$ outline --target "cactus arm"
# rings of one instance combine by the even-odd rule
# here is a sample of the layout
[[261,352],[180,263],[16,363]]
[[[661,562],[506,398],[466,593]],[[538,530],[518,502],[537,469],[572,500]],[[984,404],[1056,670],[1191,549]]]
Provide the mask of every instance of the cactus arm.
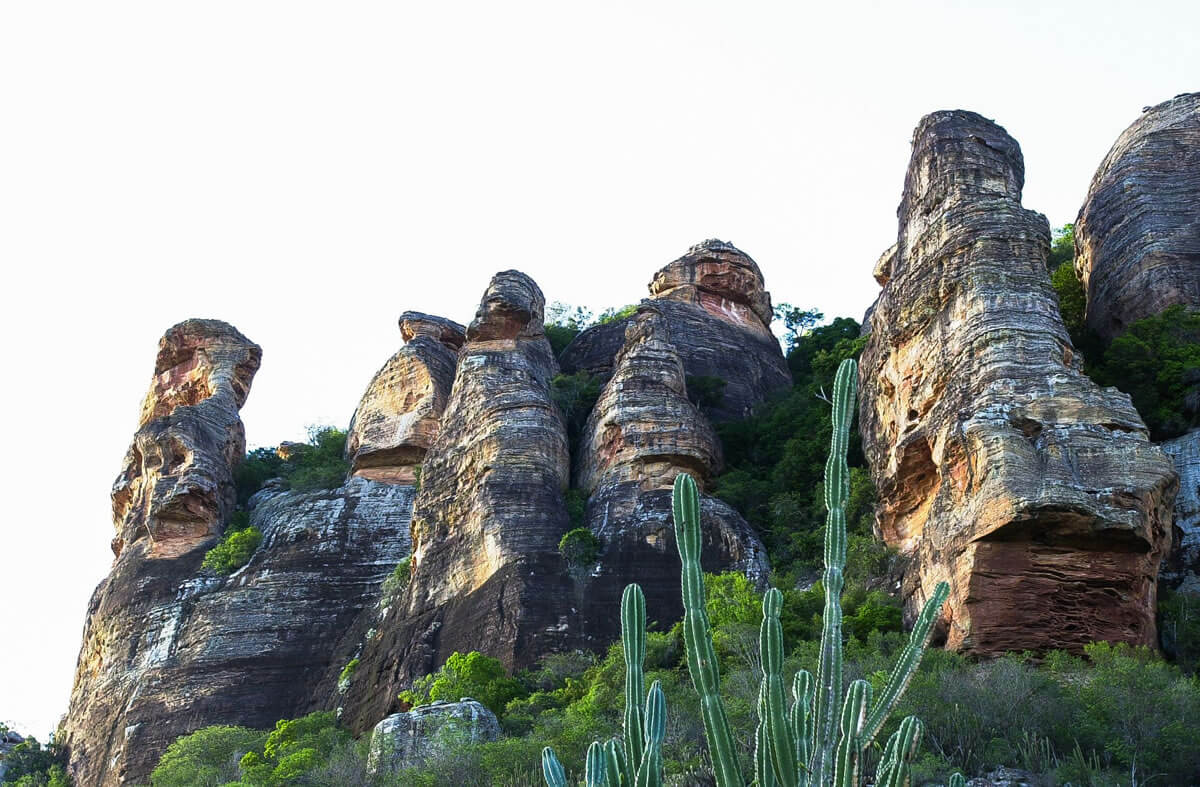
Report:
[[683,626],[688,665],[693,684],[701,699],[701,711],[715,776],[718,787],[741,787],[745,785],[725,710],[720,696],[718,663],[713,648],[705,607],[705,590],[700,564],[699,495],[694,481],[688,474],[682,473],[675,478],[673,493],[673,512],[677,545],[682,563],[681,582],[683,603],[685,611]]
[[960,772],[956,772],[949,778],[948,787],[966,787],[966,781],[964,776]]
[[765,679],[760,684],[757,706],[758,722],[755,732],[755,756],[754,760],[755,776],[754,787],[776,787],[767,729],[767,699],[768,685]]
[[663,773],[661,749],[666,730],[666,700],[660,682],[656,680],[652,685],[646,700],[644,754],[638,769],[636,779],[636,787],[662,787]]
[[780,619],[782,604],[782,594],[777,588],[770,588],[763,598],[763,614],[760,632],[760,659],[762,666],[764,690],[759,702],[765,702],[765,726],[767,750],[776,781],[783,787],[797,787],[796,745],[789,727],[784,686],[782,630]]
[[551,747],[544,747],[542,757],[543,774],[547,787],[567,787],[567,783],[565,773],[562,766]]
[[813,728],[813,717],[812,708],[814,689],[813,676],[806,670],[800,670],[794,675],[792,688],[793,700],[789,720],[796,747],[796,760],[800,770],[799,774],[802,787],[807,784],[808,765],[811,751]]
[[622,644],[626,675],[624,722],[624,742],[627,760],[634,768],[642,759],[644,737],[642,699],[645,693],[644,676],[646,611],[644,595],[639,585],[631,582],[624,590],[621,603],[621,616]]
[[923,731],[923,724],[914,716],[908,716],[901,723],[897,731],[889,738],[877,777],[877,787],[909,787],[911,783],[911,764],[919,746]]
[[864,747],[870,745],[907,687],[923,656],[932,632],[932,627],[949,593],[949,584],[941,581],[935,588],[933,595],[926,603],[912,630],[908,641],[889,677],[888,681],[872,709],[862,734]]
[[587,750],[585,770],[585,787],[604,787],[607,783],[607,757],[604,745],[594,740]]
[[844,582],[843,574],[846,557],[846,532],[844,508],[849,492],[849,471],[846,460],[856,389],[857,365],[852,359],[845,359],[839,366],[834,384],[831,445],[825,471],[825,503],[827,510],[824,557],[825,561],[824,581],[825,603],[815,705],[815,727],[811,769],[816,784],[823,785],[829,782],[832,769],[833,749],[836,737],[837,706],[842,694],[842,615],[840,598]]
[[861,753],[863,748],[860,737],[870,705],[872,690],[868,681],[856,680],[849,687],[842,708],[840,726],[840,739],[835,756],[833,782],[838,787],[857,787],[860,781]]
[[623,742],[616,738],[612,738],[606,745],[609,787],[633,787],[634,781],[634,774],[630,771]]

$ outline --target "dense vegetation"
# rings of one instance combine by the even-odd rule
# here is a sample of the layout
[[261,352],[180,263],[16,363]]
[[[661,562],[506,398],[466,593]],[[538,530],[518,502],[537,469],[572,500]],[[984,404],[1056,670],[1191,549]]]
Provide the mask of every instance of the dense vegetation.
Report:
[[234,513],[220,542],[206,553],[202,564],[204,568],[222,575],[229,575],[248,563],[253,554],[261,543],[263,536],[260,530],[250,524],[248,512],[240,511]]
[[284,488],[301,491],[336,488],[344,482],[350,467],[345,458],[347,432],[331,427],[314,427],[309,427],[309,440],[307,444],[294,443],[276,447],[261,447],[250,451],[234,472],[238,504],[244,506],[252,495],[263,487],[266,481],[277,478],[282,480]]
[[1108,345],[1087,328],[1085,321],[1086,297],[1082,283],[1075,275],[1073,260],[1073,227],[1069,224],[1056,232],[1051,259],[1060,261],[1053,267],[1052,283],[1059,297],[1060,311],[1075,346],[1083,356],[1086,373],[1100,385],[1114,386],[1130,395],[1134,405],[1150,430],[1152,439],[1160,441],[1181,435],[1200,425],[1200,312],[1190,312],[1180,305],[1170,307],[1160,314],[1134,322]]
[[[67,753],[63,747],[55,743],[52,736],[50,743],[44,746],[32,737],[28,737],[7,753],[3,758],[5,768],[2,783],[19,787],[70,787],[73,782],[66,773]],[[7,733],[8,729],[4,724],[0,724],[0,734]]]
[[[1194,719],[1200,716],[1200,681],[1193,675],[1200,646],[1200,610],[1188,596],[1163,594],[1159,621],[1172,665],[1147,650],[1099,643],[1089,646],[1084,659],[1055,651],[1036,660],[1028,653],[980,663],[938,649],[929,653],[893,716],[918,715],[926,725],[915,781],[944,780],[955,769],[975,775],[1001,764],[1023,768],[1056,783],[1111,785],[1130,783],[1186,784],[1200,782],[1200,737],[1194,734]],[[365,738],[356,742],[325,713],[280,723],[274,733],[225,727],[209,728],[177,740],[154,773],[153,785],[435,785],[448,784],[541,785],[541,748],[552,745],[564,763],[583,763],[588,743],[620,733],[625,668],[618,643],[602,657],[581,653],[549,655],[537,668],[508,677],[499,662],[477,652],[458,654],[400,696],[412,706],[470,695],[497,713],[504,735],[498,742],[480,745],[449,737],[426,765],[393,775],[368,775]],[[715,481],[716,494],[739,509],[767,543],[775,571],[772,582],[785,596],[781,614],[786,674],[816,667],[824,591],[816,579],[824,535],[822,474],[830,437],[828,383],[841,360],[858,356],[864,343],[856,321],[841,317],[821,326],[822,314],[785,305],[778,312],[789,334],[787,359],[796,385],[765,404],[750,419],[718,426],[729,469]],[[1195,425],[1188,386],[1200,379],[1200,317],[1176,311],[1135,326],[1106,349],[1086,341],[1082,289],[1073,273],[1070,225],[1055,234],[1051,264],[1065,319],[1093,377],[1126,387],[1156,436],[1175,433]],[[847,583],[845,595],[846,679],[865,678],[879,689],[903,641],[899,605],[878,587],[892,557],[871,535],[874,495],[856,434],[851,437]],[[754,729],[761,668],[758,639],[763,599],[741,574],[707,577],[707,611],[722,675],[722,695],[734,729]],[[688,675],[680,626],[647,635],[646,682],[661,681],[669,707],[665,763],[672,784],[701,784],[708,767],[699,702]],[[555,378],[555,397],[576,440],[600,390],[599,380],[574,375]],[[591,321],[590,313],[566,309],[546,325],[557,352]],[[560,546],[573,562],[587,562],[594,547],[573,530]],[[745,772],[751,772],[752,740],[737,741]],[[577,528],[586,501],[567,492]],[[694,401],[719,391],[719,383],[706,380]]]
[[[1024,654],[979,664],[951,652],[930,650],[894,716],[916,714],[927,727],[914,783],[946,778],[956,768],[972,774],[1004,764],[1047,775],[1057,783],[1124,784],[1135,764],[1140,779],[1165,784],[1193,784],[1200,776],[1200,737],[1194,734],[1194,720],[1200,712],[1200,682],[1144,649],[1099,644],[1088,647],[1087,660],[1054,652],[1037,661]],[[581,653],[549,656],[536,668],[509,678],[497,661],[477,653],[458,655],[403,696],[415,704],[470,695],[498,712],[504,734],[500,741],[479,746],[452,739],[425,765],[388,778],[367,776],[365,744],[336,729],[329,714],[306,718],[305,732],[275,736],[292,742],[266,750],[267,733],[226,727],[208,728],[178,741],[166,753],[151,782],[155,787],[222,784],[393,785],[540,785],[541,747],[552,745],[564,763],[582,763],[588,742],[620,734],[625,666],[617,643],[601,658]],[[708,612],[722,673],[722,694],[734,729],[754,729],[761,668],[757,660],[761,598],[740,574],[708,577]],[[687,673],[680,626],[647,635],[646,682],[661,681],[668,699],[668,728],[664,751],[668,776],[685,785],[706,769],[699,701]],[[906,637],[865,627],[847,631],[846,680],[864,678],[881,686]],[[811,610],[787,602],[783,606],[787,676],[801,668],[814,670],[818,655]],[[748,773],[753,741],[739,740],[739,754]],[[255,752],[247,769],[242,755]]]

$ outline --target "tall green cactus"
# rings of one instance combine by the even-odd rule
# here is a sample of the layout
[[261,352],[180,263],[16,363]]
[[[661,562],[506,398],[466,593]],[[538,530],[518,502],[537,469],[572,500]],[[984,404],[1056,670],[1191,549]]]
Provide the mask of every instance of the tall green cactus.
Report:
[[[661,749],[666,729],[666,699],[660,683],[655,680],[642,706],[645,679],[646,627],[645,597],[639,585],[631,583],[624,589],[621,605],[622,645],[626,677],[624,723],[624,740],[612,739],[603,744],[594,740],[587,752],[585,767],[585,787],[661,787],[663,777],[662,754]],[[543,749],[543,775],[548,787],[567,787],[565,770],[550,746]]]
[[[841,606],[847,543],[845,508],[850,489],[846,456],[855,401],[856,363],[848,358],[839,367],[834,384],[832,445],[826,466],[825,499],[827,510],[823,581],[825,593],[824,618],[817,679],[803,670],[793,678],[791,710],[785,708],[782,668],[782,630],[779,620],[782,595],[774,588],[764,596],[760,648],[764,676],[759,695],[759,725],[756,733],[755,774],[759,787],[851,787],[862,782],[862,753],[870,746],[911,679],[928,644],[934,622],[950,590],[946,583],[940,583],[917,619],[908,642],[879,697],[872,700],[871,686],[862,680],[853,683],[843,697]],[[701,700],[702,714],[718,787],[745,787],[719,690],[719,673],[706,614],[703,575],[700,568],[699,496],[694,480],[682,473],[675,479],[673,505],[677,543],[682,563],[681,585],[685,610],[684,631],[689,670]],[[889,753],[880,766],[879,784],[907,784],[910,762],[922,735],[920,721],[909,716],[887,743]]]

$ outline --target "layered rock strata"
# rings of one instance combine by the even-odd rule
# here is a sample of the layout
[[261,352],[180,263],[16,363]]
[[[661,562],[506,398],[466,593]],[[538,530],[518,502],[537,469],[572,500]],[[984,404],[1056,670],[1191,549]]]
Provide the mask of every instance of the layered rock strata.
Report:
[[356,731],[367,730],[394,708],[396,693],[416,677],[434,671],[452,652],[479,650],[513,668],[526,667],[543,654],[565,648],[579,624],[569,604],[571,583],[556,545],[568,526],[564,495],[568,480],[568,450],[564,420],[550,397],[550,381],[559,370],[543,331],[544,297],[534,281],[517,271],[505,271],[494,276],[468,329],[439,434],[426,455],[412,522],[413,548],[411,582],[375,638],[365,644],[358,671],[369,678],[353,685],[339,702],[344,708],[343,719]]
[[1082,372],[1058,311],[1045,266],[1050,233],[1045,218],[1020,206],[1024,172],[1019,146],[1002,128],[972,112],[955,111],[930,114],[917,127],[900,209],[897,246],[877,267],[883,289],[870,315],[869,339],[861,359],[861,432],[879,497],[876,528],[885,540],[912,559],[902,592],[910,613],[919,607],[938,580],[949,580],[953,592],[944,612],[943,631],[950,647],[978,654],[1057,648],[1077,650],[1093,639],[1155,645],[1155,585],[1159,563],[1170,542],[1169,525],[1178,480],[1169,460],[1148,441],[1146,428],[1124,393],[1095,386]]
[[1200,430],[1195,430],[1183,436],[1161,443],[1160,447],[1173,461],[1180,478],[1180,486],[1174,507],[1174,538],[1172,548],[1162,568],[1162,579],[1169,584],[1182,592],[1200,595]]
[[401,334],[406,344],[375,374],[351,421],[346,450],[355,476],[391,483],[415,483],[416,473],[428,449],[436,438],[454,378],[458,349],[465,340],[464,328],[451,321],[415,312],[407,312],[400,317]]
[[[585,524],[601,545],[597,559],[577,572],[578,604],[585,612],[581,621],[589,638],[603,644],[621,634],[613,610],[619,608],[621,591],[630,581],[640,583],[646,596],[648,618],[666,626],[683,616],[679,586],[680,568],[671,515],[671,488],[678,472],[691,473],[702,487],[722,469],[721,444],[708,419],[687,397],[684,368],[659,302],[647,302],[627,324],[625,343],[616,356],[614,374],[604,388],[586,424],[577,456],[576,486],[589,497]],[[741,571],[762,586],[769,572],[764,546],[740,515],[726,504],[704,494],[701,509],[704,542],[702,562],[707,571]]]
[[64,736],[77,785],[143,784],[167,745],[180,735],[214,723],[266,728],[307,708],[332,656],[331,643],[376,599],[381,581],[408,552],[413,489],[352,478],[337,490],[299,493],[272,486],[252,498],[251,524],[263,532],[263,542],[248,564],[227,578],[201,570],[202,558],[221,533],[234,502],[232,465],[245,453],[238,407],[245,401],[260,350],[225,323],[190,320],[169,331],[162,342],[151,392],[130,456],[139,457],[132,473],[128,459],[114,490],[118,552],[112,571],[95,591],[89,608]]
[[[710,240],[692,247],[687,253],[658,271],[650,284],[651,301],[668,324],[672,341],[682,360],[686,376],[718,378],[725,382],[720,403],[706,409],[709,416],[718,421],[743,419],[773,391],[791,386],[791,376],[777,340],[770,334],[771,302],[756,262],[727,242]],[[581,371],[607,379],[613,372],[615,356],[624,344],[624,333],[630,318],[595,326],[581,333],[564,351],[560,360],[565,373]]]
[[1087,290],[1087,325],[1105,339],[1112,339],[1137,320],[1158,314],[1175,303],[1200,310],[1200,185],[1200,93],[1188,93],[1146,109],[1140,118],[1122,133],[1097,170],[1075,224],[1075,267]]

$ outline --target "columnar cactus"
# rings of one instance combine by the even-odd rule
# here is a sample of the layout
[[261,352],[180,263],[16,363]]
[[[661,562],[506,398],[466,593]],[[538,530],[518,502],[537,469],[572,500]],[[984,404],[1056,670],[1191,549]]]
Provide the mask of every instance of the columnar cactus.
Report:
[[[641,700],[644,689],[644,664],[646,648],[646,618],[644,594],[638,584],[629,584],[624,591],[621,604],[622,644],[626,677],[623,742],[614,738],[603,744],[595,740],[588,749],[585,766],[585,787],[661,787],[663,775],[661,748],[666,729],[666,698],[659,682],[655,681],[646,696],[644,709]],[[543,749],[543,775],[548,787],[567,787],[565,770],[551,747]]]
[[[855,397],[856,363],[848,359],[840,365],[834,384],[832,446],[826,465],[825,501],[827,509],[823,581],[825,593],[824,619],[817,679],[803,670],[793,678],[793,707],[785,709],[782,668],[782,630],[779,620],[782,595],[774,588],[764,596],[760,649],[764,673],[759,699],[760,721],[756,736],[755,773],[759,786],[802,787],[849,787],[862,783],[862,752],[872,743],[912,677],[928,643],[934,621],[950,590],[946,583],[940,583],[919,616],[909,640],[879,697],[873,700],[870,684],[856,680],[843,697],[841,607],[847,540],[844,508],[850,491],[846,455]],[[719,692],[719,673],[704,605],[705,593],[699,561],[700,543],[699,497],[694,480],[682,473],[675,480],[673,501],[677,542],[683,566],[681,584],[685,610],[684,635],[692,681],[701,697],[704,723],[717,782],[720,787],[741,787],[745,785]],[[909,716],[889,740],[879,775],[879,784],[905,784],[922,730],[919,720]]]

